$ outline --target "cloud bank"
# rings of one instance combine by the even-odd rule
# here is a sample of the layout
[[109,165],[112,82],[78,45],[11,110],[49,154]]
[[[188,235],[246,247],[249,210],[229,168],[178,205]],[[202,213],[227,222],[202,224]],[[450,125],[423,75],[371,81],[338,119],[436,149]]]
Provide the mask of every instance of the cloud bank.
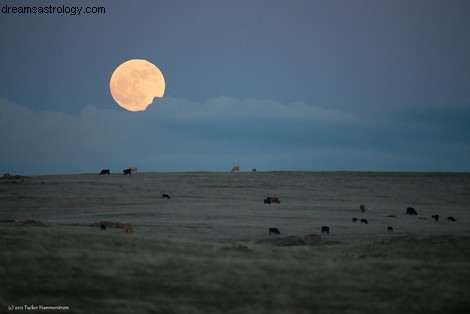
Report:
[[244,100],[221,96],[199,103],[167,96],[162,100],[157,100],[144,112],[131,113],[118,109],[99,109],[91,105],[85,105],[78,114],[56,112],[34,111],[25,106],[0,99],[0,143],[2,150],[0,161],[1,171],[20,174],[79,173],[98,172],[103,168],[110,168],[113,173],[128,167],[137,166],[142,171],[229,171],[233,165],[239,165],[242,170],[331,170],[426,171],[469,171],[470,147],[469,104],[410,104],[394,111],[379,110],[368,113],[343,112],[301,102],[286,104],[271,100],[248,99]]

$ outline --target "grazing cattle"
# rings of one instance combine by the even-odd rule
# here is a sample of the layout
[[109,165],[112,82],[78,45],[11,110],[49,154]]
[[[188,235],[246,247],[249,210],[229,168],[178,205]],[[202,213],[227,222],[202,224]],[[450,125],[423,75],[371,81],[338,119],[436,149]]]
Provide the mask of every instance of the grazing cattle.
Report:
[[130,168],[126,169],[124,169],[123,172],[124,175],[131,175],[131,173],[132,173]]
[[360,210],[361,212],[365,212],[366,210],[365,206],[364,205],[360,205]]
[[274,234],[280,235],[280,232],[278,228],[269,228],[269,235]]
[[231,172],[239,172],[240,171],[240,167],[238,166],[233,166]]
[[321,233],[325,233],[329,234],[330,229],[329,226],[322,226],[321,229]]
[[455,222],[456,220],[454,217],[450,216],[448,216],[447,221],[450,221]]
[[132,174],[138,173],[137,172],[137,167],[133,167],[129,168]]
[[167,194],[162,194],[162,198],[170,199],[170,196]]
[[432,218],[436,221],[440,220],[439,219],[439,215],[435,214],[437,215],[432,215]]
[[406,211],[406,214],[409,215],[415,215],[416,217],[417,213],[416,210],[412,207],[408,207]]
[[275,203],[279,204],[281,203],[278,197],[266,197],[268,198],[264,199],[264,204],[270,204]]
[[361,221],[359,222],[366,224],[368,224],[368,220],[366,219],[361,219]]
[[252,168],[252,172],[256,172],[256,168]]
[[99,175],[106,175],[104,174],[109,175],[110,175],[110,170],[108,169],[105,169],[101,170],[101,171]]
[[358,219],[354,217],[352,219],[353,224],[354,223],[356,223]]
[[107,229],[106,224],[101,224],[100,226],[101,230],[106,230]]
[[388,226],[387,229],[388,232],[393,232],[393,227],[392,226]]

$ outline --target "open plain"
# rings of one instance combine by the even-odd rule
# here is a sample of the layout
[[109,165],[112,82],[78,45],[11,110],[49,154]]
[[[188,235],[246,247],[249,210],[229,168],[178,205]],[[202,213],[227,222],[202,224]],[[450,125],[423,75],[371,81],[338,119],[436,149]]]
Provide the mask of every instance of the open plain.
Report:
[[[290,172],[199,173],[139,173],[125,176],[121,173],[14,177],[0,180],[0,283],[0,310],[30,306],[66,306],[71,313],[423,313],[468,313],[470,284],[470,173]],[[135,233],[129,234],[117,227],[129,223]],[[278,197],[281,203],[264,204],[266,197]],[[413,207],[418,215],[405,215],[407,207]],[[281,233],[269,235],[268,228],[277,228]],[[322,226],[329,226],[330,233],[321,233]],[[430,217],[436,214],[441,218],[437,222]],[[447,221],[451,215],[456,221]]]

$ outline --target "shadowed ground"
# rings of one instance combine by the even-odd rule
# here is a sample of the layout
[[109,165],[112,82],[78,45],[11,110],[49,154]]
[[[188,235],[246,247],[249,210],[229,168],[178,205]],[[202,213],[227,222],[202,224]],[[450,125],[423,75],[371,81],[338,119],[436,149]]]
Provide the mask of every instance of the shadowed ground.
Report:
[[104,235],[87,228],[9,226],[0,226],[1,252],[0,257],[1,303],[5,310],[8,304],[62,305],[70,307],[73,313],[250,313],[440,313],[468,313],[470,302],[467,297],[470,286],[470,238],[441,236],[418,240],[410,236],[383,243],[368,244],[283,247],[242,243],[218,243],[155,239],[118,233]]

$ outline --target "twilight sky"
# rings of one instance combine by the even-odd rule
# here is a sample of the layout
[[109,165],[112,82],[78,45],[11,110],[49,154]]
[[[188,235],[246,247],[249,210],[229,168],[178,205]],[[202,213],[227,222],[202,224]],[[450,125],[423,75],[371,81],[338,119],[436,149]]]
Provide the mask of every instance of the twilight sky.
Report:
[[[230,0],[166,1],[152,0],[130,1],[0,0],[0,174],[7,172],[26,175],[41,174],[99,172],[104,167],[116,172],[135,165],[142,171],[229,171],[234,164],[246,171],[252,168],[263,170],[470,171],[470,1],[404,1]],[[165,76],[167,90],[163,99],[156,99],[146,112],[133,113],[122,109],[111,98],[108,82],[115,68],[127,59],[146,59],[159,67]],[[23,14],[5,13],[5,6],[51,6],[104,6],[105,14]]]

